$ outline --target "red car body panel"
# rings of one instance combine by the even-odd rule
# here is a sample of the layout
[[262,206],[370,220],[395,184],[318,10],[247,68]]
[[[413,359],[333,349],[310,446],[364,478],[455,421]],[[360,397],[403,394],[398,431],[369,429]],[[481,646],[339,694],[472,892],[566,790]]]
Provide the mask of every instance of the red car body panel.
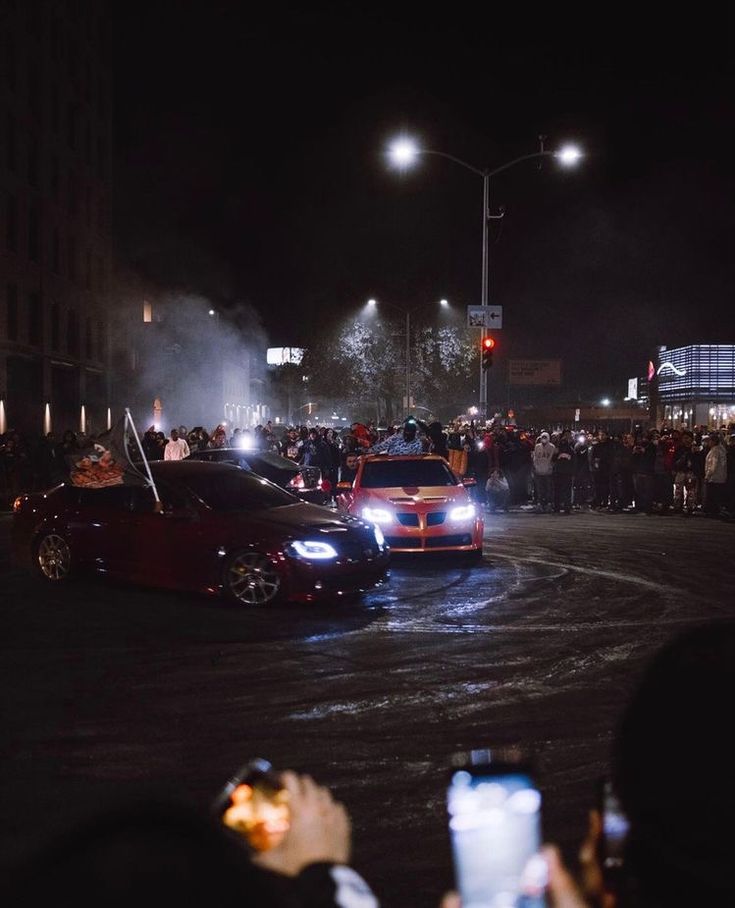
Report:
[[[68,542],[76,568],[85,568],[143,585],[206,593],[220,593],[223,588],[223,564],[235,550],[250,550],[265,554],[277,568],[282,582],[283,598],[293,601],[308,601],[360,592],[384,582],[389,558],[388,548],[377,546],[373,528],[363,521],[348,520],[330,510],[295,499],[284,506],[250,511],[216,512],[199,501],[193,508],[170,508],[161,513],[135,506],[136,496],[152,495],[149,489],[119,486],[100,490],[89,490],[62,485],[45,493],[22,496],[14,513],[12,539],[15,561],[30,567],[35,561],[35,542],[43,533],[55,531]],[[187,476],[223,471],[244,472],[228,464],[183,461],[152,464],[155,482],[174,493],[186,487]],[[332,561],[306,561],[289,554],[290,541],[315,537],[334,545],[340,556]],[[130,494],[132,507],[120,508],[120,498]]]
[[[450,520],[452,509],[474,505],[471,495],[458,476],[452,472],[445,459],[437,455],[372,455],[361,459],[351,492],[343,491],[338,497],[338,507],[345,513],[362,517],[365,507],[388,512],[392,520],[379,524],[393,553],[463,552],[482,552],[484,525],[481,509],[475,507],[472,517],[457,521]],[[457,482],[452,485],[363,487],[363,480],[372,463],[440,461]]]

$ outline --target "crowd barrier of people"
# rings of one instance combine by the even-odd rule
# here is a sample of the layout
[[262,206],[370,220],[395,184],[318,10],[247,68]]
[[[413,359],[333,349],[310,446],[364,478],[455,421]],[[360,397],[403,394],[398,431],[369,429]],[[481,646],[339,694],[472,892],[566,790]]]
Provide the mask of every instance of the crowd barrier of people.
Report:
[[[735,517],[735,425],[723,426],[719,430],[666,428],[611,434],[604,430],[561,429],[552,432],[497,425],[454,424],[445,429],[440,423],[409,419],[402,425],[379,430],[371,424],[354,423],[347,429],[313,426],[258,425],[252,430],[217,425],[211,432],[200,426],[189,429],[183,425],[171,430],[168,436],[151,426],[142,434],[142,446],[148,460],[181,459],[203,448],[235,447],[277,453],[298,463],[320,468],[326,490],[355,477],[359,456],[369,452],[441,454],[458,474],[475,478],[478,498],[492,512],[523,508],[563,514],[586,510],[667,515]],[[67,430],[59,441],[51,434],[33,440],[11,430],[0,438],[0,497],[10,498],[22,491],[42,490],[68,477],[68,457],[93,440]]]
[[[573,875],[564,865],[559,849],[549,845],[543,850],[548,874],[547,895],[550,908],[659,908],[727,905],[732,901],[733,728],[735,680],[735,625],[724,623],[687,632],[664,647],[651,662],[622,717],[611,755],[613,783],[629,828],[613,874],[607,873],[602,842],[606,826],[589,789],[590,826],[579,853],[579,867]],[[378,900],[364,880],[349,865],[351,853],[350,821],[346,809],[309,777],[286,771],[280,778],[289,803],[290,821],[271,850],[259,852],[248,847],[246,839],[192,805],[151,802],[114,807],[45,845],[6,873],[4,892],[9,905],[39,906],[53,904],[123,908],[138,904],[276,908],[377,908]],[[449,892],[441,902],[442,908],[461,908],[460,896]],[[446,822],[446,817],[427,811],[422,825]],[[501,905],[515,906],[528,903],[506,895]]]

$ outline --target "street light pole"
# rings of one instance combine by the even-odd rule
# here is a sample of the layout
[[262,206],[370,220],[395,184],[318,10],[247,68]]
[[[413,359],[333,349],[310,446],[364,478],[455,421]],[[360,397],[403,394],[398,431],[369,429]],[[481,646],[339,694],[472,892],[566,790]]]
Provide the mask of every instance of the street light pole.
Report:
[[406,309],[406,399],[405,414],[407,418],[410,414],[411,405],[410,390],[411,375],[410,364],[410,309]]
[[[481,305],[486,308],[489,304],[489,219],[494,218],[503,218],[503,213],[491,216],[489,205],[489,191],[490,179],[500,173],[518,164],[528,160],[551,156],[559,160],[564,167],[574,166],[583,155],[576,146],[568,145],[556,152],[544,148],[544,136],[539,136],[540,147],[539,151],[517,157],[494,169],[480,169],[453,155],[431,149],[422,149],[409,139],[400,139],[393,144],[389,151],[389,155],[397,167],[404,169],[412,165],[419,154],[443,157],[482,177],[483,183],[482,277],[481,282]],[[487,417],[487,374],[483,369],[480,360],[480,372],[479,395],[481,416]],[[488,334],[484,326],[481,330],[481,343]]]

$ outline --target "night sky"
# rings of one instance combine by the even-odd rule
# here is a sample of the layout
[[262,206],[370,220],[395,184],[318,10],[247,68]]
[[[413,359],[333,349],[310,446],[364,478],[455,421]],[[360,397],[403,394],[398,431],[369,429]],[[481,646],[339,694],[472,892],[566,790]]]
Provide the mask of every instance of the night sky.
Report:
[[658,18],[626,5],[549,6],[542,14],[520,4],[516,13],[474,4],[265,4],[169,2],[113,3],[116,101],[116,224],[122,261],[164,285],[197,291],[224,305],[245,301],[257,308],[272,344],[309,344],[325,324],[355,316],[369,295],[403,306],[427,306],[444,296],[459,307],[480,302],[482,180],[439,158],[425,158],[411,174],[397,175],[384,165],[386,141],[399,130],[480,167],[493,167],[538,148],[538,134],[547,134],[549,146],[570,138],[582,143],[588,158],[576,172],[560,172],[553,161],[523,164],[492,182],[492,204],[507,207],[501,230],[492,229],[491,301],[505,306],[506,327],[499,341],[500,355],[563,357],[567,388],[622,390],[625,377],[642,373],[655,343],[735,342],[734,290],[733,9]]

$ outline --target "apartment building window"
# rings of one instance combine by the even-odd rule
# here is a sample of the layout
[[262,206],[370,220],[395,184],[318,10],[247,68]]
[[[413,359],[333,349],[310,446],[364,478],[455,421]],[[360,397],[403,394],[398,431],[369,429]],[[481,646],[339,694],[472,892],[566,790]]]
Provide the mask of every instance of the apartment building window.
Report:
[[33,188],[38,188],[39,178],[39,153],[38,142],[35,136],[29,134],[28,141],[28,182]]
[[97,173],[100,178],[104,178],[106,171],[106,145],[104,136],[99,135],[97,142]]
[[37,208],[31,207],[29,211],[28,222],[28,258],[34,262],[39,262],[40,232],[40,223],[39,212]]
[[52,197],[57,203],[60,199],[60,163],[58,157],[54,155],[51,160],[50,177],[50,185]]
[[54,83],[51,90],[51,120],[53,133],[57,135],[60,130],[61,112],[61,105],[58,85]]
[[104,361],[106,350],[106,336],[104,322],[100,319],[97,323],[97,353],[99,361]]
[[42,345],[43,327],[43,316],[40,292],[33,291],[28,294],[28,331],[29,343],[36,346]]
[[14,36],[8,33],[5,45],[4,64],[3,69],[4,79],[8,87],[11,91],[15,91],[17,86],[17,54]]
[[67,205],[68,211],[71,216],[76,217],[78,210],[78,179],[75,173],[70,171],[68,177],[68,182]]
[[18,340],[18,293],[16,284],[8,283],[6,295],[6,332],[9,340],[14,341]]
[[67,349],[68,353],[74,356],[78,356],[79,352],[79,326],[77,314],[74,310],[69,310],[67,317]]
[[73,150],[76,149],[77,141],[77,130],[78,112],[76,106],[72,101],[67,104],[67,139],[69,147]]
[[6,248],[12,252],[17,252],[18,244],[18,210],[17,199],[13,196],[9,194],[6,199]]
[[87,359],[93,359],[93,323],[91,317],[87,317],[85,329],[85,354]]
[[30,62],[28,69],[28,99],[29,107],[34,117],[40,118],[41,112],[41,101],[40,82],[37,64]]
[[60,342],[60,308],[58,303],[54,303],[51,307],[51,346],[54,351],[58,351]]
[[51,259],[52,269],[54,273],[61,274],[60,236],[58,227],[54,227],[52,234],[52,242]]
[[71,281],[75,281],[77,278],[77,246],[75,237],[69,235],[68,242],[68,255],[67,270],[68,276]]
[[50,27],[51,45],[51,54],[52,58],[57,64],[61,61],[62,53],[62,48],[61,27],[60,22],[57,18],[53,18]]
[[6,159],[7,169],[14,172],[17,167],[17,127],[15,118],[12,114],[8,113],[6,127]]

